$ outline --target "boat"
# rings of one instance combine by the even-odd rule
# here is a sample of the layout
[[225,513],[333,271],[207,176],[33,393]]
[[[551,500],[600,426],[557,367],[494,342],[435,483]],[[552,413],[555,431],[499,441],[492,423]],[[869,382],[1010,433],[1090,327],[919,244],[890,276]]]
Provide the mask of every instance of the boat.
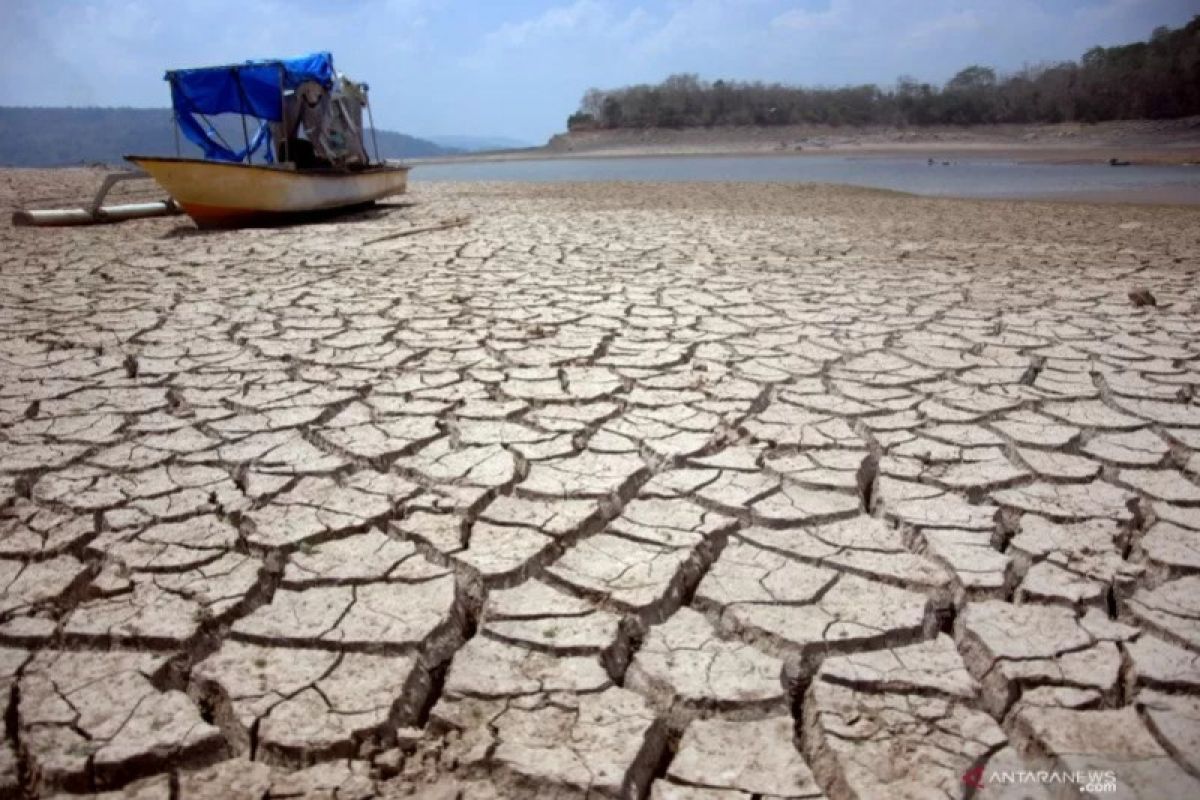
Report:
[[408,168],[388,165],[371,166],[355,171],[292,169],[277,165],[273,166],[223,163],[183,158],[128,156],[129,160],[148,173],[199,226],[204,228],[283,224],[330,213],[365,207],[380,199],[405,192]]
[[[155,180],[199,227],[233,227],[285,223],[360,207],[406,191],[409,167],[380,160],[366,84],[354,82],[334,70],[332,54],[323,51],[299,58],[249,61],[240,64],[168,71],[164,79],[170,84],[178,154],[174,157],[131,155],[125,157]],[[219,115],[240,116],[243,147],[235,150],[208,117]],[[180,134],[202,150],[204,158],[188,158],[178,155]],[[367,109],[375,159],[367,155],[362,114]],[[252,134],[248,120],[258,121]]]

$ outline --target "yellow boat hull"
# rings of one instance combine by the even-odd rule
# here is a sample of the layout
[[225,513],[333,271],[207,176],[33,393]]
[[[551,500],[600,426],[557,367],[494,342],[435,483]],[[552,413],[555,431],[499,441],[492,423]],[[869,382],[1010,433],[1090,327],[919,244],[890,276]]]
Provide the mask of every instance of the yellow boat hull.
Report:
[[328,170],[296,170],[286,167],[217,162],[194,159],[128,156],[129,160],[147,172],[200,227],[229,227],[287,222],[308,215],[369,204],[379,199],[406,192],[408,167],[382,165],[351,172]]

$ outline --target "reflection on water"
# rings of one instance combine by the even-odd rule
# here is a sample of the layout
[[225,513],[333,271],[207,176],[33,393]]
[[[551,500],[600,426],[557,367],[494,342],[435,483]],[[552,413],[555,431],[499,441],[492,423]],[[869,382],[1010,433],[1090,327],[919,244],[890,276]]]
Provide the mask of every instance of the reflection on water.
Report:
[[1061,196],[1082,193],[1097,196],[1133,196],[1140,193],[1174,202],[1200,203],[1200,167],[1029,164],[998,160],[958,159],[946,164],[913,158],[873,158],[832,156],[769,157],[677,156],[626,158],[579,158],[416,165],[411,176],[414,181],[742,181],[835,183],[881,188],[927,195],[1004,198]]

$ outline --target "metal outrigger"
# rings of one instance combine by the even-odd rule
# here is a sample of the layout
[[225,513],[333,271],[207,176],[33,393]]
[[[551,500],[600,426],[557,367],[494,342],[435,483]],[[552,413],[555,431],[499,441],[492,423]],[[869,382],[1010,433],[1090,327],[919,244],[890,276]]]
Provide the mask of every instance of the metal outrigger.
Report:
[[104,206],[102,202],[115,184],[130,180],[149,179],[150,175],[140,170],[126,170],[108,174],[88,207],[65,209],[32,209],[15,211],[12,215],[12,224],[16,226],[66,226],[110,223],[134,219],[180,214],[182,209],[171,199],[152,202]]

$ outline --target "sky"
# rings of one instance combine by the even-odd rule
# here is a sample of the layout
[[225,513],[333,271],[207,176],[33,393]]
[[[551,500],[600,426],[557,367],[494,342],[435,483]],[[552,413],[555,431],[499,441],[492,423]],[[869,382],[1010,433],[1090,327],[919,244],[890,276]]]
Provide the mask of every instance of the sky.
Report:
[[980,63],[1004,72],[1027,64],[1078,58],[1087,48],[1145,39],[1159,24],[1178,28],[1200,11],[1195,0],[651,0],[93,0],[0,0],[0,105],[161,107],[169,104],[163,70],[330,50],[339,70],[370,85],[377,126],[417,135],[504,136],[538,144],[562,129],[586,89],[658,81],[673,73],[690,72],[707,79],[758,80],[828,86],[867,82],[891,85],[900,74],[940,84],[964,66]]

